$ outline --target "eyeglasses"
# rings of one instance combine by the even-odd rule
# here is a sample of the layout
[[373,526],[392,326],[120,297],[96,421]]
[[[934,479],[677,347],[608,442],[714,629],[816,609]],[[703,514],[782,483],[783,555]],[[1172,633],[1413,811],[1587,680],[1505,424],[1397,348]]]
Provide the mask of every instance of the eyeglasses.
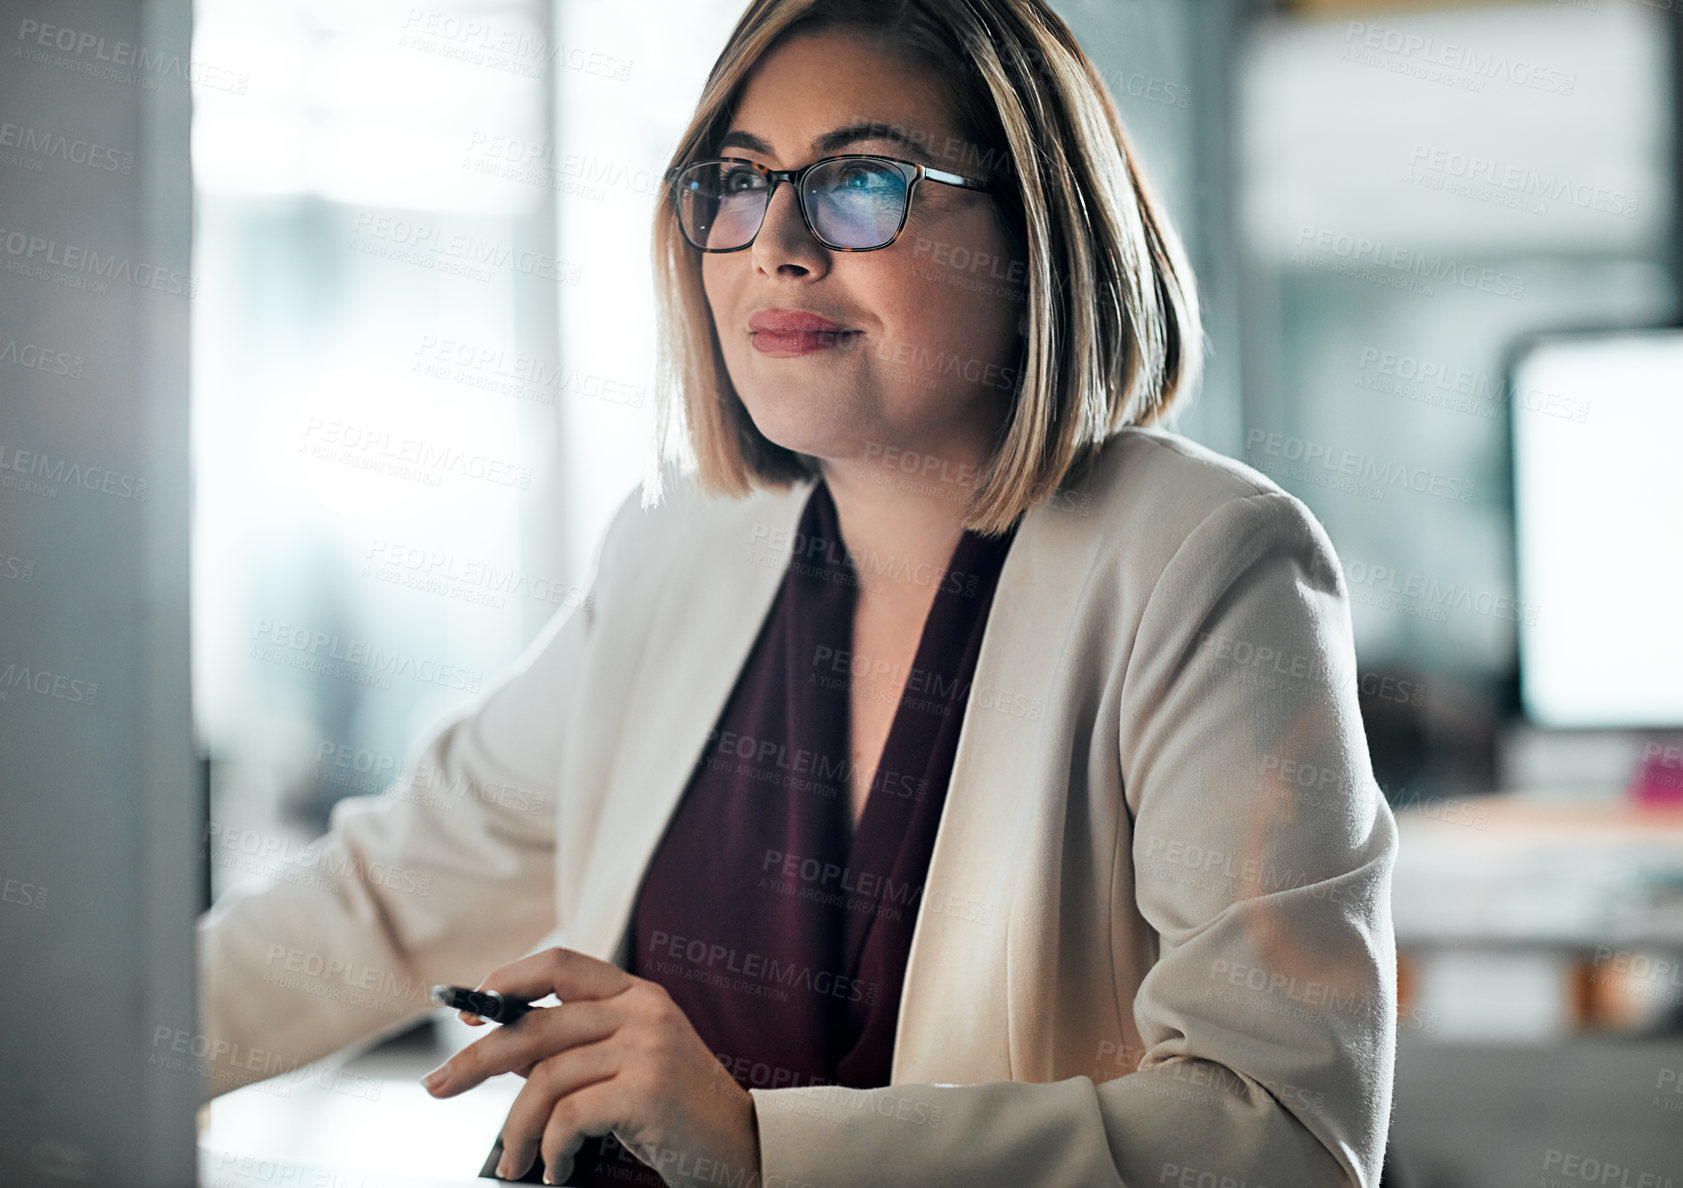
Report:
[[892,158],[856,154],[824,158],[796,170],[773,170],[744,158],[722,158],[699,161],[669,172],[678,222],[688,243],[705,252],[736,252],[749,246],[757,237],[776,186],[784,181],[794,185],[804,223],[818,241],[831,250],[855,252],[877,250],[891,245],[903,230],[916,184],[923,179],[963,188],[990,191],[988,182]]

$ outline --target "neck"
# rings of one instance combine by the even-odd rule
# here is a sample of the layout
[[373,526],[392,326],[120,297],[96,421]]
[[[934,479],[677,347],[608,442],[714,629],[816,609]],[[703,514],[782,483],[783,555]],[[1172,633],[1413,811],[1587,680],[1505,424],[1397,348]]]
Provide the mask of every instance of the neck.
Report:
[[925,601],[939,582],[962,536],[965,504],[976,483],[976,465],[950,468],[956,475],[906,473],[877,459],[822,460],[821,467],[834,504],[844,544],[861,578],[860,600]]

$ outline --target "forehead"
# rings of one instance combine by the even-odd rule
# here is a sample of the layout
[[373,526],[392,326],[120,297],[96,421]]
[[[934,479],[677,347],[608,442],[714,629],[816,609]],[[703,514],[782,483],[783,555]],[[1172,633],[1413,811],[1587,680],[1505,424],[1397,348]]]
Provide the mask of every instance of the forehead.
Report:
[[928,146],[931,162],[954,133],[946,90],[939,77],[917,58],[887,41],[857,30],[834,30],[791,37],[770,48],[746,78],[729,131],[745,132],[767,145],[780,163],[792,164],[810,157],[814,142],[826,132],[861,125],[877,125],[911,147]]

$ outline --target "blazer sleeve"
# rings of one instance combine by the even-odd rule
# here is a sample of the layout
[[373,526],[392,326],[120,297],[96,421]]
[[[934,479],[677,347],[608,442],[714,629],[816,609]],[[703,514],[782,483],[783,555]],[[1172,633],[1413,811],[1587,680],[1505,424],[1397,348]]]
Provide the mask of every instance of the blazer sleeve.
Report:
[[1132,860],[1134,904],[1111,904],[1114,913],[1136,910],[1158,938],[1157,954],[1132,1003],[1143,1046],[1133,1072],[1098,1084],[1085,1074],[1054,1082],[754,1090],[765,1183],[958,1186],[1227,1184],[1272,1188],[1378,1184],[1389,1120],[1396,1024],[1395,948],[1390,915],[1390,878],[1398,841],[1394,819],[1374,779],[1359,711],[1347,592],[1330,540],[1300,500],[1277,490],[1222,502],[1183,540],[1148,598],[1124,672],[1118,754],[1133,834],[1119,857]]
[[208,837],[212,861],[280,850],[279,874],[268,880],[248,880],[228,890],[196,923],[200,1031],[190,1050],[204,1074],[203,1099],[291,1071],[354,1042],[398,1031],[434,1009],[427,995],[435,983],[476,984],[492,969],[529,951],[555,924],[555,836],[561,736],[593,633],[600,589],[622,547],[622,524],[635,513],[636,491],[619,508],[600,548],[590,595],[555,614],[521,654],[467,707],[434,725],[384,794],[347,797],[333,806],[326,835],[291,853],[274,842],[213,825]]

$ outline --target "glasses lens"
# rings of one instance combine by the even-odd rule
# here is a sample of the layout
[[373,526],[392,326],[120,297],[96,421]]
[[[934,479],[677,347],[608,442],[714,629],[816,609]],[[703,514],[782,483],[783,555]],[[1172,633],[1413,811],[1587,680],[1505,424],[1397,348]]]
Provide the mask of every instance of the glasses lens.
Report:
[[694,246],[715,250],[739,248],[751,241],[759,229],[767,204],[767,187],[763,177],[747,165],[729,162],[709,162],[686,169],[677,179],[676,196],[679,221],[686,236]]
[[805,178],[805,203],[816,232],[833,246],[852,249],[866,249],[884,246],[894,238],[906,214],[907,180],[897,166],[883,161],[844,158],[826,163]]

